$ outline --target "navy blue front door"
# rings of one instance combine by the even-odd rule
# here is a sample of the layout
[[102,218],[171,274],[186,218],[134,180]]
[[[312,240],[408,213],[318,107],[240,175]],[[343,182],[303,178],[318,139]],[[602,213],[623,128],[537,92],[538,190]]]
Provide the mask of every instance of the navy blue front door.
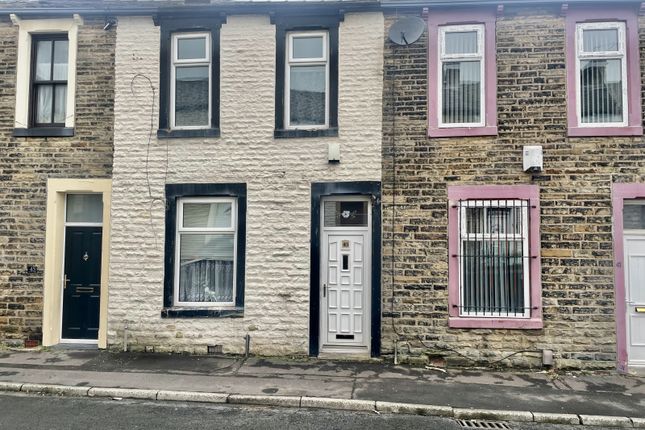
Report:
[[102,239],[102,227],[71,227],[66,227],[65,256],[65,274],[63,300],[62,333],[62,338],[69,339],[98,339],[100,304],[101,243]]

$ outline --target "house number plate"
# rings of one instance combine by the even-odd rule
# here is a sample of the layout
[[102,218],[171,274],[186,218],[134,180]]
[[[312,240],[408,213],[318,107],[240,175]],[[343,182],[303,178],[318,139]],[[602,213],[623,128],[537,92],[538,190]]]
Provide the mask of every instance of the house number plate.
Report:
[[343,249],[347,249],[350,248],[350,241],[348,240],[343,240],[341,245]]

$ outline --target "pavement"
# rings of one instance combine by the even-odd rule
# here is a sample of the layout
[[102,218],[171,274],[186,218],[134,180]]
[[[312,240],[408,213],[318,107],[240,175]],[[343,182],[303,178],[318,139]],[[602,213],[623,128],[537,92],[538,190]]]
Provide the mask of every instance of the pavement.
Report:
[[65,349],[27,350],[0,349],[0,391],[16,391],[77,396],[240,404],[345,410],[356,410],[441,416],[459,419],[478,419],[594,425],[602,427],[632,427],[645,428],[645,377],[607,372],[581,373],[563,373],[539,371],[495,371],[488,369],[450,369],[396,365],[379,362],[352,362],[300,358],[296,359],[228,356],[204,356],[152,353],[116,353],[91,349]]

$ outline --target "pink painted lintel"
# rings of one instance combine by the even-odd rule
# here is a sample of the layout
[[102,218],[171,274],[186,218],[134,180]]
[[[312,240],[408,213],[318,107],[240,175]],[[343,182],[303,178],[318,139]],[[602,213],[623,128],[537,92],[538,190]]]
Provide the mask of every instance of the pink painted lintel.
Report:
[[624,244],[623,221],[623,212],[624,200],[628,199],[645,198],[645,184],[631,183],[614,183],[612,186],[612,206],[613,228],[614,265],[615,295],[616,340],[617,348],[617,369],[622,372],[628,372],[627,332],[626,325],[626,289],[624,267]]
[[[461,186],[448,186],[449,211],[448,216],[448,232],[449,236],[448,245],[449,271],[449,327],[460,328],[536,329],[543,328],[542,317],[541,268],[540,253],[540,202],[539,198],[540,190],[537,185],[463,185]],[[529,199],[530,223],[529,227],[530,277],[530,298],[531,314],[529,319],[516,319],[464,317],[459,315],[459,268],[456,256],[459,252],[459,234],[457,201],[469,199]]]
[[[568,135],[584,137],[589,136],[638,136],[643,134],[641,119],[642,111],[640,93],[641,89],[640,74],[640,59],[637,6],[613,5],[603,7],[589,6],[572,6],[568,9],[565,20],[567,104],[567,113]],[[627,127],[587,128],[579,127],[578,122],[576,105],[577,101],[576,74],[575,33],[577,22],[624,21],[626,25],[626,35],[628,107]]]
[[[497,78],[496,55],[496,26],[497,10],[495,6],[458,9],[430,9],[428,19],[428,137],[487,136],[497,134]],[[438,128],[439,118],[438,94],[440,90],[438,80],[439,72],[439,51],[438,26],[455,24],[484,24],[485,31],[484,52],[485,69],[484,73],[485,95],[485,123],[484,127],[446,128]]]

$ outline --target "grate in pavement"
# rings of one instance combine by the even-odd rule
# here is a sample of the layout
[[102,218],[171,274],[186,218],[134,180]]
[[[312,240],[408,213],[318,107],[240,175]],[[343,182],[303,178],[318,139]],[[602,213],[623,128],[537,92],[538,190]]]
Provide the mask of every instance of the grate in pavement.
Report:
[[507,430],[512,430],[509,424],[503,422],[495,421],[469,420],[457,420],[457,422],[462,428],[471,429],[484,429]]

